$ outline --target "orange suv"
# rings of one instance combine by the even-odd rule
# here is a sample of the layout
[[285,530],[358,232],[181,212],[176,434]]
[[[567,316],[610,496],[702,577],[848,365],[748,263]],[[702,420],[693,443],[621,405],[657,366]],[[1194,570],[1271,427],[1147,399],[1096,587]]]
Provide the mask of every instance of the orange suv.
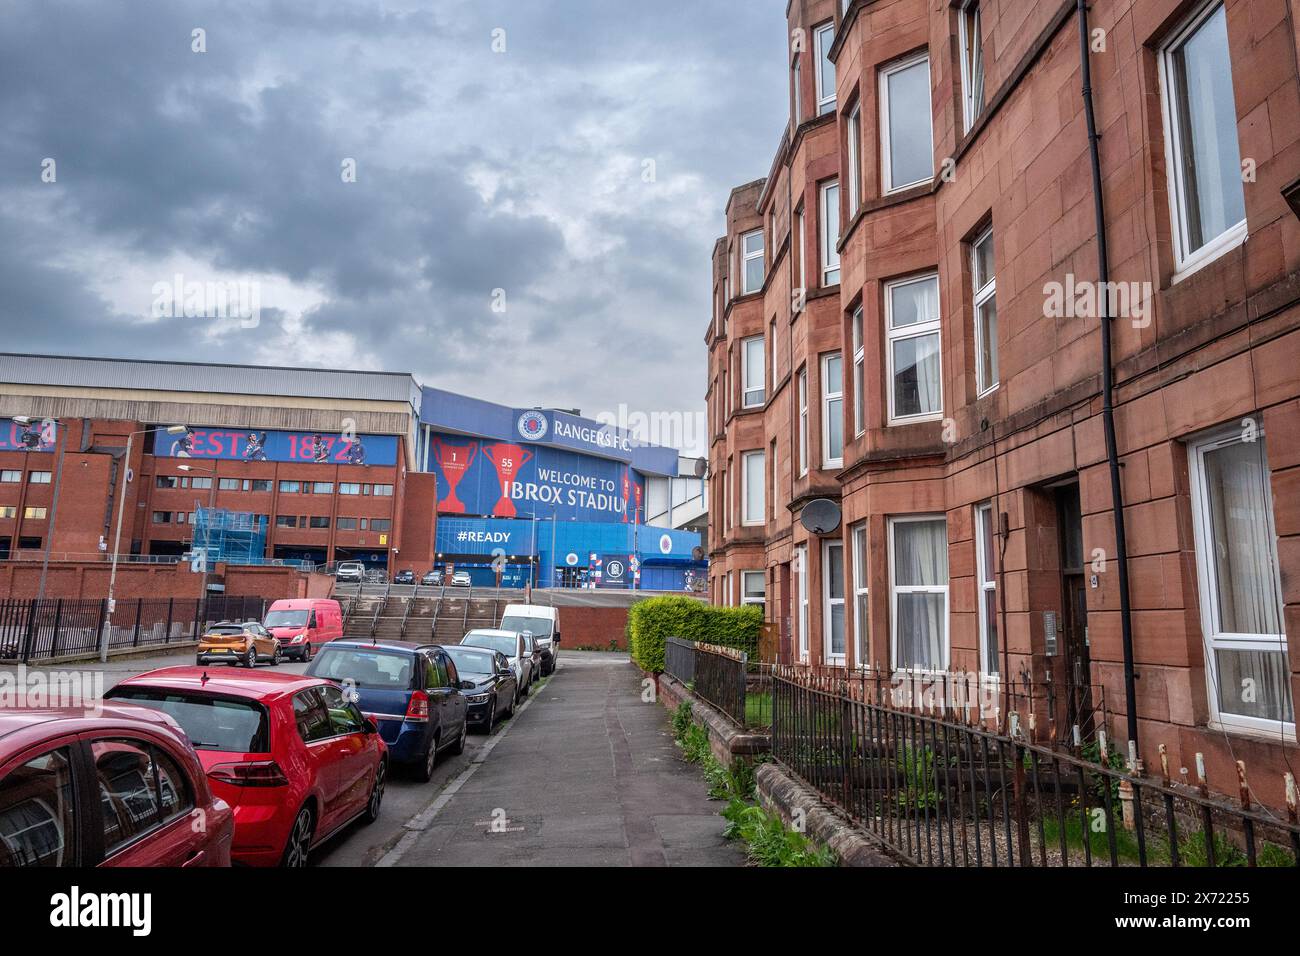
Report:
[[223,661],[252,668],[261,660],[277,666],[281,660],[281,649],[279,640],[257,621],[250,621],[242,623],[225,621],[209,626],[205,631],[197,647],[196,664],[201,665]]

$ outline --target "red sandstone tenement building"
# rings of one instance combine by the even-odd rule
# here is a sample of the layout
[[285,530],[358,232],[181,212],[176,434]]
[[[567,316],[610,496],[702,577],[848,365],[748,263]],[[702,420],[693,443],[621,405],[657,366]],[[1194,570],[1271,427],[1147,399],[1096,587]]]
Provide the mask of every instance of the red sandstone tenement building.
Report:
[[[1295,724],[1300,618],[1300,2],[1280,0],[1094,0],[1082,32],[1076,0],[792,0],[788,8],[790,117],[765,178],[733,189],[713,256],[713,316],[708,326],[712,599],[719,603],[763,602],[787,658],[818,664],[979,673],[984,679],[1091,685],[1080,709],[1103,705],[1121,752],[1128,736],[1123,622],[1129,620],[1139,747],[1149,769],[1164,744],[1174,774],[1203,754],[1212,787],[1236,793],[1235,760],[1245,761],[1257,798],[1280,806],[1285,771],[1300,763]],[[1120,552],[1107,437],[1102,324],[1109,326],[1116,473],[1126,547]],[[830,534],[812,534],[800,521],[805,504],[822,497],[838,503],[843,519]],[[1086,43],[1096,138],[1090,141],[1081,45]]]

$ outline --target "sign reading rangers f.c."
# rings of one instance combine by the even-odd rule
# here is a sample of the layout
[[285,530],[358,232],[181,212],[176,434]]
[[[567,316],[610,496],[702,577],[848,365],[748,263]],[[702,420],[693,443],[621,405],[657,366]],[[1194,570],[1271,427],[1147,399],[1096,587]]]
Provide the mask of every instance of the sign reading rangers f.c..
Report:
[[533,409],[524,411],[517,420],[517,429],[521,438],[528,441],[536,442],[544,439],[549,429],[549,421],[541,411]]

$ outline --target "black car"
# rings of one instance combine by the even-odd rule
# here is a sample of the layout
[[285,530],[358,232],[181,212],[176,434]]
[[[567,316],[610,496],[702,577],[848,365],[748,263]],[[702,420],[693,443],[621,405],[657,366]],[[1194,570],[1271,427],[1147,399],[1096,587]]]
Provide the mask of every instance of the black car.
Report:
[[414,572],[410,569],[398,571],[394,576],[393,584],[415,584],[415,579]]
[[425,572],[420,581],[421,585],[429,585],[436,586],[441,585],[442,579],[442,572],[436,569]]
[[517,683],[508,661],[503,654],[486,648],[447,645],[443,648],[456,667],[459,675],[461,692],[467,701],[467,721],[470,726],[479,727],[490,734],[499,718],[513,716],[517,691]]

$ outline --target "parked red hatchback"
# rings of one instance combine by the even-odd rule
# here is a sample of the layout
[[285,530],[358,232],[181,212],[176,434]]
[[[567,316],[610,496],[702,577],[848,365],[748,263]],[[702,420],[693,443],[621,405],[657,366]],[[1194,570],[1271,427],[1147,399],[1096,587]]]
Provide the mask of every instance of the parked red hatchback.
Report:
[[356,818],[371,823],[378,817],[386,780],[387,751],[375,727],[330,681],[273,671],[240,671],[186,666],[152,671],[119,683],[106,696],[161,710],[175,718],[190,738],[215,793],[234,807],[235,825],[232,861],[243,864],[305,866],[311,849],[333,836]]
[[178,724],[164,713],[130,704],[114,704],[93,715],[78,707],[0,710],[0,866],[230,866],[234,815],[228,803],[213,793],[199,759]]

